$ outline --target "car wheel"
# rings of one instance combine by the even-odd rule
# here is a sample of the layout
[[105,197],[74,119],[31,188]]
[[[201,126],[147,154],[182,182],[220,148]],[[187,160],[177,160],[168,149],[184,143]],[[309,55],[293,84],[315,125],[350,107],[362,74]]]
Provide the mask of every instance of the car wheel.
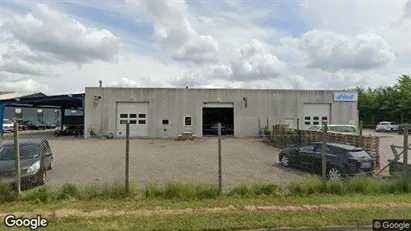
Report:
[[41,186],[45,184],[46,180],[46,172],[44,169],[41,173],[40,175],[39,173],[38,185]]
[[282,156],[280,160],[281,164],[285,167],[289,167],[290,163],[289,158],[286,156]]
[[341,180],[343,177],[343,175],[340,169],[334,166],[331,166],[328,170],[328,178],[331,180]]
[[48,170],[52,170],[53,168],[53,164],[54,160],[52,159],[50,164],[47,169]]

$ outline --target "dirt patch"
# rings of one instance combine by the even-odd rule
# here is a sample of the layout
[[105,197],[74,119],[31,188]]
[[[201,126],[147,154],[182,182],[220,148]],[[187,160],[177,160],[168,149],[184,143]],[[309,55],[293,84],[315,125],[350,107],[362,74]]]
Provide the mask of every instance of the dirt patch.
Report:
[[[21,212],[13,213],[14,216],[27,218],[34,217],[39,215],[45,218],[51,218],[84,217],[97,217],[120,216],[126,215],[143,216],[170,215],[198,214],[215,213],[240,212],[251,212],[264,211],[268,212],[275,211],[281,212],[302,211],[329,210],[367,209],[368,208],[411,208],[411,203],[342,203],[340,204],[308,205],[294,206],[289,205],[287,206],[245,206],[237,207],[233,206],[209,208],[204,208],[194,209],[190,208],[184,209],[164,209],[158,208],[146,210],[123,211],[115,210],[98,210],[87,212],[75,209],[63,209],[52,211]],[[2,221],[7,214],[0,214],[0,218]]]

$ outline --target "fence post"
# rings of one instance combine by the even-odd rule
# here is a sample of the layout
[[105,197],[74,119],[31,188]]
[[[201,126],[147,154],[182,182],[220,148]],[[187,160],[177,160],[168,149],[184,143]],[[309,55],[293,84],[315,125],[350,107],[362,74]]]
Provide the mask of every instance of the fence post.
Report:
[[125,169],[125,188],[127,193],[129,193],[129,145],[130,133],[129,128],[130,130],[129,122],[127,122],[126,125],[126,148]]
[[16,121],[15,120],[13,124],[14,128],[14,139],[15,159],[15,176],[16,180],[15,184],[16,196],[19,196],[21,192],[21,174],[20,155],[19,136],[18,122]]
[[222,162],[221,145],[221,127],[222,129],[221,123],[218,123],[218,178],[219,188],[219,192],[222,193]]
[[404,129],[404,133],[403,144],[404,148],[403,155],[403,165],[404,177],[409,177],[409,175],[407,171],[408,157],[408,129],[409,125],[406,123],[403,125]]
[[297,129],[298,143],[298,147],[301,147],[301,137],[300,124],[300,120],[301,119],[297,118]]
[[323,123],[324,127],[322,135],[322,151],[321,149],[322,157],[322,175],[324,182],[327,178],[327,168],[326,155],[327,137],[327,133],[328,127],[326,122]]
[[360,133],[359,136],[359,146],[362,148],[364,148],[364,144],[363,131],[363,121],[360,121],[359,124],[359,130],[360,128],[359,133]]

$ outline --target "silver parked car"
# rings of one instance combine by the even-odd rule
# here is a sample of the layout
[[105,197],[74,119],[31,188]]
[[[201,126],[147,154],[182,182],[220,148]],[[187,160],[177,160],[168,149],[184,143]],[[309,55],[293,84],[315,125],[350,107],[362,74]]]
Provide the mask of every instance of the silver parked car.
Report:
[[381,121],[376,127],[376,131],[379,132],[385,132],[394,131],[398,131],[399,125],[394,122],[390,121]]
[[3,127],[2,125],[3,132],[14,132],[14,126],[13,122],[9,119],[3,119]]

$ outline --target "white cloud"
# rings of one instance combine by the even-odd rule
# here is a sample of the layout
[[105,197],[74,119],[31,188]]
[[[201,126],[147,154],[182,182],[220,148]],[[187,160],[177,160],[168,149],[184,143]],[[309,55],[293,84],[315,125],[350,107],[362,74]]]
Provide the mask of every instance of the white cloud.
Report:
[[39,4],[29,13],[23,16],[15,16],[12,20],[5,22],[4,27],[13,34],[14,38],[27,45],[31,50],[50,53],[64,61],[69,61],[81,64],[91,62],[94,60],[113,61],[118,51],[119,41],[110,31],[103,29],[98,29],[86,26],[64,14],[55,10],[49,8],[47,5]]
[[123,77],[118,80],[113,81],[108,84],[107,83],[107,87],[128,87],[132,88],[133,87],[137,87],[141,86],[137,81],[127,78]]
[[202,68],[188,71],[183,78],[178,78],[173,80],[172,83],[178,85],[198,85],[201,83],[207,84],[216,79],[222,79],[234,81],[243,81],[248,82],[256,80],[277,78],[285,71],[287,64],[279,59],[279,58],[272,53],[271,47],[257,40],[253,40],[236,51],[228,63],[212,64],[207,65]]
[[348,36],[339,34],[332,32],[314,30],[305,33],[299,39],[284,39],[283,42],[288,48],[293,47],[303,55],[307,60],[307,68],[317,68],[325,71],[336,72],[342,70],[356,70],[358,71],[372,69],[384,66],[392,62],[396,59],[396,55],[382,37],[376,34],[361,34],[354,36]]
[[239,57],[232,62],[232,68],[233,70],[232,79],[237,80],[242,80],[244,81],[257,79],[274,78],[280,75],[283,70],[287,67],[287,64],[279,59],[279,58],[272,53],[271,49],[268,45],[264,44],[257,40],[253,40],[248,44],[243,47],[244,48],[239,49]]
[[[18,2],[19,11],[0,4],[3,19],[0,58],[0,89],[42,89],[48,93],[81,92],[87,86],[98,86],[98,80],[103,80],[103,86],[134,87],[164,87],[168,86],[254,88],[290,88],[331,89],[346,88],[358,85],[372,86],[392,84],[399,74],[409,72],[410,49],[409,36],[409,12],[405,1],[374,2],[358,1],[321,2],[309,1],[304,5],[289,2],[290,7],[272,2],[263,1],[256,4],[238,1],[184,1],[180,0],[148,1],[137,1],[131,0],[126,3],[121,1],[113,2],[76,2],[69,6],[59,2],[49,2],[42,4]],[[85,7],[91,10],[89,15],[82,13],[83,8],[77,12],[77,7]],[[393,26],[392,22],[400,19],[400,23]],[[21,9],[28,9],[27,13],[21,14]],[[102,20],[100,13],[107,16]],[[117,18],[112,15],[126,16]]]
[[154,23],[154,34],[162,49],[166,49],[170,53],[172,57],[179,61],[206,62],[213,61],[217,52],[219,51],[219,44],[215,41],[213,37],[207,34],[199,34],[193,27],[189,19],[191,17],[188,8],[188,4],[184,1],[164,0],[166,1],[128,1],[139,9],[143,10],[151,16]]
[[46,85],[38,82],[36,80],[30,79],[26,79],[28,80],[24,80],[12,82],[4,81],[0,81],[0,91],[26,91],[43,92],[50,91],[49,86]]

